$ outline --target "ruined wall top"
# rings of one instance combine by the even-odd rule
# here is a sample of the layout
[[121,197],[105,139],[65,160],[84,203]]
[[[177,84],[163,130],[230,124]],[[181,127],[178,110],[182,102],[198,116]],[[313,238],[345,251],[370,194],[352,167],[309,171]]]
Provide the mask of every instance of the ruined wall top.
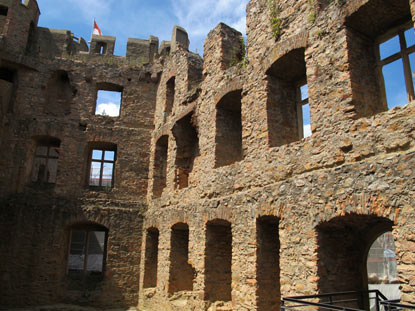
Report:
[[[12,34],[3,24],[0,17],[0,29],[4,28],[0,35],[0,42],[8,40],[8,44],[2,44],[1,49],[16,53],[25,50],[25,54],[49,58],[82,55],[83,59],[89,55],[94,58],[97,56],[112,57],[114,56],[116,37],[112,36],[92,35],[89,48],[86,40],[81,37],[77,38],[70,30],[63,30],[40,27],[36,27],[39,13],[38,10],[36,15],[28,20],[20,30],[13,30]],[[147,39],[129,38],[127,42],[126,53],[126,57],[116,56],[120,61],[124,60],[133,61],[136,63],[145,64],[153,62],[157,57],[169,55],[170,52],[181,48],[188,51],[190,41],[186,30],[179,26],[175,25],[172,32],[171,41],[162,41],[160,47],[158,37],[152,35]],[[12,1],[15,6],[14,0],[0,0],[0,5],[8,6]],[[17,45],[11,41],[14,38],[20,38],[21,43]],[[14,19],[20,18],[13,14],[5,18]],[[37,1],[32,0],[35,5]],[[26,6],[20,4],[24,9]],[[31,5],[29,0],[27,5]]]

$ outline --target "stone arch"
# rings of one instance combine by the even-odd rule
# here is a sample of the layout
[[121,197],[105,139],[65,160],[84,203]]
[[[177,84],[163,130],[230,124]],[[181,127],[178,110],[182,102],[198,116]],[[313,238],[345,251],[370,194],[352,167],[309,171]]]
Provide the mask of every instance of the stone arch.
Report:
[[297,49],[306,48],[308,44],[308,40],[309,34],[307,31],[303,30],[298,34],[290,37],[282,41],[276,43],[264,60],[264,72],[268,72],[273,64],[286,55],[290,52]]
[[306,69],[307,66],[305,58],[306,40],[307,36],[302,36],[297,43],[294,37],[282,43],[281,46],[282,51],[273,51],[267,61],[270,63],[266,71],[267,83],[267,109],[268,143],[270,147],[276,147],[296,141],[304,137],[304,125],[303,106],[308,106],[308,92],[303,92],[303,89],[308,89]]
[[227,94],[234,91],[241,90],[243,89],[243,82],[242,78],[239,77],[232,80],[227,83],[217,91],[217,95],[215,97],[214,101],[216,106],[222,98]]
[[237,89],[238,83],[230,85],[226,89],[227,93],[220,98],[216,105],[216,124],[215,147],[215,167],[226,166],[243,159],[242,136],[242,88]]
[[[366,262],[368,249],[379,233],[387,228],[392,228],[392,221],[387,218],[372,214],[366,215],[350,213],[343,216],[337,216],[327,221],[322,222],[316,227],[317,239],[317,266],[318,282],[317,286],[320,294],[331,292],[362,291],[367,291],[367,281]],[[366,308],[368,304],[368,297],[359,297],[358,301],[350,302],[349,307],[362,308]]]

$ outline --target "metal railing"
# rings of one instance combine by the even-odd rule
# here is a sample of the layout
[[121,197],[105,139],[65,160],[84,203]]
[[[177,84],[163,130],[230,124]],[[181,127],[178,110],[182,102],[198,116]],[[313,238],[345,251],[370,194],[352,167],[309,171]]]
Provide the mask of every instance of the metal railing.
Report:
[[331,293],[315,295],[300,296],[283,298],[281,302],[281,310],[295,311],[314,310],[324,311],[327,310],[358,311],[366,311],[365,307],[370,300],[375,300],[375,311],[390,311],[415,310],[415,305],[401,304],[399,300],[389,300],[378,290],[369,290],[367,291],[352,291]]
[[384,310],[387,311],[391,311],[410,310],[415,310],[415,305],[403,304],[400,303],[400,300],[386,300],[384,301],[380,301],[380,305],[383,306]]

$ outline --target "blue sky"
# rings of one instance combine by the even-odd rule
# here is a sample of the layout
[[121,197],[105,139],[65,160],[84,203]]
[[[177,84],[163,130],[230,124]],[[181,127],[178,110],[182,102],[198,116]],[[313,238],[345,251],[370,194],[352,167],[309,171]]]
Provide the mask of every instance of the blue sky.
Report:
[[[171,40],[171,32],[175,24],[183,27],[188,31],[190,42],[190,50],[203,56],[203,43],[209,31],[215,27],[219,22],[223,22],[245,34],[246,25],[246,5],[250,0],[132,0],[38,0],[41,13],[38,25],[44,27],[71,30],[76,37],[82,37],[88,41],[91,36],[94,18],[95,18],[103,34],[116,37],[115,55],[124,56],[128,37],[146,39],[151,35],[157,36],[161,40]],[[399,60],[383,67],[388,104],[389,108],[407,103],[405,84],[403,80],[402,61]],[[105,114],[111,116],[117,116],[120,102],[119,94],[100,96],[96,113],[101,114],[105,109]],[[399,41],[395,38],[381,45],[382,59],[399,51]],[[311,135],[309,111],[307,109],[304,113],[305,136]],[[415,36],[413,28],[405,32],[405,37],[408,46],[415,44]],[[415,54],[411,53],[409,56],[412,73],[415,71]]]
[[38,0],[41,13],[38,25],[44,27],[71,30],[76,37],[80,36],[89,41],[91,35],[94,17],[103,34],[117,37],[115,55],[125,56],[126,45],[128,37],[146,39],[151,35],[158,36],[160,41],[171,39],[171,32],[175,24],[183,27],[188,31],[190,42],[190,50],[203,56],[203,43],[209,31],[215,27],[219,22],[223,22],[245,34],[245,11],[248,0],[125,0]]

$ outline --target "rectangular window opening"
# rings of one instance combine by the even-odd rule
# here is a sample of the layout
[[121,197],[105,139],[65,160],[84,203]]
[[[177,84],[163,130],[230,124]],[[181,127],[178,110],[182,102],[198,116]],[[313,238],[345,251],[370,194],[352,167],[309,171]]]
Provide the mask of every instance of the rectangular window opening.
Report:
[[95,115],[99,115],[112,117],[116,117],[120,116],[121,105],[122,97],[122,91],[116,91],[98,90]]
[[167,116],[169,116],[171,113],[173,108],[175,97],[175,77],[173,77],[169,79],[166,85],[166,102],[165,111]]
[[32,169],[31,178],[32,182],[44,184],[56,184],[57,171],[59,154],[59,146],[51,145],[37,145],[35,152],[34,161]]
[[103,42],[97,42],[96,48],[95,51],[97,54],[105,55],[107,50],[107,44]]
[[144,274],[143,287],[146,288],[157,287],[157,277],[158,255],[159,232],[156,228],[151,228],[147,230],[145,250]]
[[98,187],[112,188],[114,184],[114,169],[116,157],[116,152],[113,150],[107,150],[93,149],[91,155],[90,167],[89,180],[89,186]]
[[68,273],[74,275],[102,275],[104,269],[104,265],[106,253],[106,248],[107,232],[102,229],[98,229],[94,227],[82,229],[80,228],[71,230],[71,236],[68,263]]
[[8,12],[8,7],[4,6],[0,6],[0,16],[7,16]]
[[154,197],[161,197],[163,190],[166,186],[167,169],[168,151],[168,136],[164,135],[158,139],[156,144],[154,161],[153,172],[153,193]]

